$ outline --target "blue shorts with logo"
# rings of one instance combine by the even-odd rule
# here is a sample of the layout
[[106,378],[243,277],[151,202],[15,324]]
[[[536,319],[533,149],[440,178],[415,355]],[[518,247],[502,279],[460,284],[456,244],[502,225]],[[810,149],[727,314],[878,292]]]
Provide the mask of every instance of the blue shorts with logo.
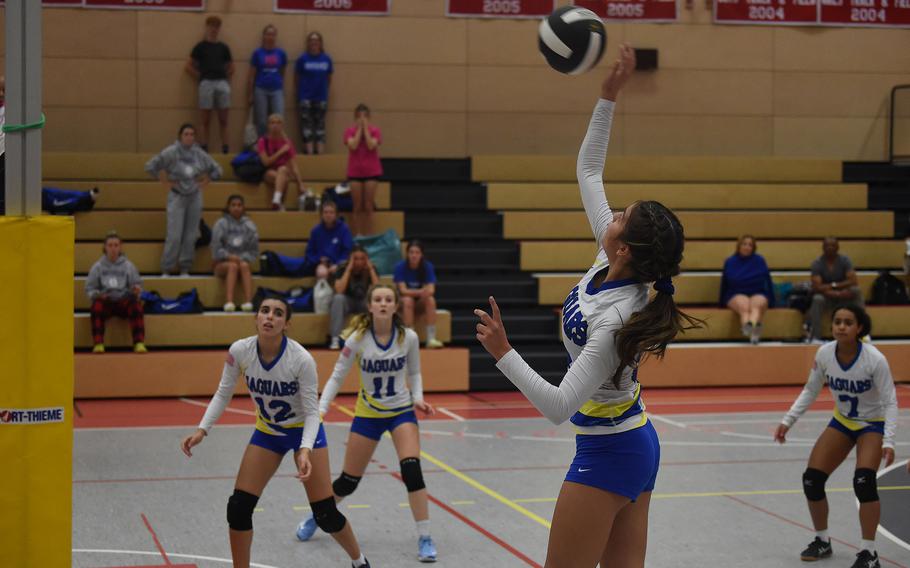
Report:
[[407,423],[418,423],[416,415],[412,409],[403,413],[387,418],[371,418],[356,416],[353,420],[351,427],[351,431],[377,441],[380,439],[384,432],[389,431],[390,432],[402,424]]
[[862,435],[868,433],[873,433],[884,434],[884,422],[867,422],[868,426],[858,430],[852,430],[833,417],[827,427],[832,428],[848,436],[854,443]]
[[[284,428],[269,423],[269,427],[283,435],[274,435],[266,433],[258,429],[255,430],[250,440],[250,444],[272,451],[283,456],[289,451],[296,452],[300,447],[303,431],[303,427]],[[320,423],[313,449],[317,449],[327,447],[326,435],[323,424]]]
[[660,461],[660,446],[658,436],[649,420],[644,426],[618,434],[598,435],[576,435],[576,454],[564,480],[598,488],[627,497],[633,501],[643,492],[648,492],[654,489]]

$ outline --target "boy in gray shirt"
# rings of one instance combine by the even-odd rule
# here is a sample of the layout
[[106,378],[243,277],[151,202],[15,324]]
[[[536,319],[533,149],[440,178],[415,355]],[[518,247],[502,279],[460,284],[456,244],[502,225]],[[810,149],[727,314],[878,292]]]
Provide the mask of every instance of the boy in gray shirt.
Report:
[[812,293],[812,302],[807,313],[808,341],[820,340],[822,335],[822,320],[824,313],[840,305],[854,303],[863,306],[864,300],[852,263],[848,257],[839,254],[839,243],[835,237],[826,237],[823,242],[823,254],[812,263],[811,267]]

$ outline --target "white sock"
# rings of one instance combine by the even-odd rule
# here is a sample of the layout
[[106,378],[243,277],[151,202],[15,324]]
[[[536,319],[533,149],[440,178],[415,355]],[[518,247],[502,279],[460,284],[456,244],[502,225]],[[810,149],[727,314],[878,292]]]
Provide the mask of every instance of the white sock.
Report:
[[861,540],[861,550],[867,550],[873,553],[876,553],[875,544],[875,540]]
[[366,565],[366,561],[365,557],[361,552],[361,555],[356,559],[352,560],[353,566],[356,568],[358,568]]
[[430,519],[420,521],[416,521],[417,529],[420,537],[430,537]]
[[426,325],[426,337],[428,342],[435,340],[436,336],[436,325]]
[[820,539],[825,542],[830,542],[830,540],[827,529],[826,530],[816,531],[816,537]]
[[273,196],[273,203],[275,204],[279,204],[279,206],[282,202],[283,194],[282,192],[278,192],[276,191]]

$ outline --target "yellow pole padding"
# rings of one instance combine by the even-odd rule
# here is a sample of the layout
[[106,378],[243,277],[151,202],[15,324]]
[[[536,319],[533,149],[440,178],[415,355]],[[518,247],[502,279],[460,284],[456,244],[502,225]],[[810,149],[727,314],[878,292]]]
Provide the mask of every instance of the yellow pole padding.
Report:
[[0,319],[0,357],[3,367],[0,377],[0,455],[3,461],[0,473],[0,553],[3,565],[21,568],[38,568],[71,566],[73,401],[73,285],[74,223],[72,217],[36,217],[0,217],[0,300],[3,304]]

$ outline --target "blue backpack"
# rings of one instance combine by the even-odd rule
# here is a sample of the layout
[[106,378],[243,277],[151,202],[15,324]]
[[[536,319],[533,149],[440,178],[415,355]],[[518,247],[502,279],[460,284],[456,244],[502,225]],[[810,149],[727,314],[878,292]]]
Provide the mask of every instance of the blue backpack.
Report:
[[253,298],[253,304],[258,307],[266,295],[270,295],[282,297],[295,312],[313,312],[313,288],[294,287],[284,292],[264,287],[258,287]]
[[51,214],[71,215],[77,212],[90,211],[93,209],[95,202],[92,195],[92,191],[67,190],[51,187],[44,187],[42,190],[42,209]]
[[199,298],[197,290],[194,288],[189,291],[181,293],[177,298],[173,299],[162,298],[156,291],[143,291],[140,297],[144,304],[144,312],[147,314],[176,314],[201,313],[205,310]]
[[260,255],[260,274],[264,276],[290,276],[295,277],[311,275],[315,272],[315,267],[308,264],[305,257],[294,257],[280,254],[273,251],[265,250]]
[[247,150],[240,153],[232,159],[231,164],[233,170],[236,177],[244,182],[257,184],[261,182],[265,173],[266,169],[262,163],[257,152],[253,150]]

